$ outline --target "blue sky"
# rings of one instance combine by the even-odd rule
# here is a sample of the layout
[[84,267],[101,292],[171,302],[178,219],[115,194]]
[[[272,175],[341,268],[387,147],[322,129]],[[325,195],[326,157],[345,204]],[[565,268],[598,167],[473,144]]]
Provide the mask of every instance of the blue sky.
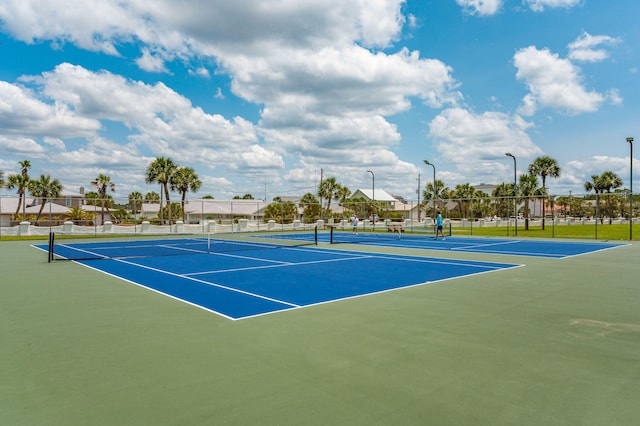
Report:
[[[375,186],[415,201],[419,174],[423,185],[432,179],[433,169],[422,162],[426,159],[436,165],[437,177],[448,185],[511,182],[514,162],[503,154],[510,152],[516,156],[519,174],[538,156],[547,155],[557,159],[563,175],[546,183],[552,194],[584,193],[583,183],[606,170],[615,171],[629,187],[629,137],[636,137],[640,153],[640,67],[638,18],[640,7],[636,1],[556,0],[264,0],[211,1],[5,0],[0,8],[0,169],[7,175],[18,172],[18,161],[31,160],[31,175],[49,174],[61,181],[68,192],[86,186],[100,173],[109,175],[117,187],[116,197],[125,197],[132,191],[159,190],[144,183],[144,170],[155,157],[166,156],[197,171],[204,184],[196,196],[212,195],[219,200],[249,193],[258,198],[314,193],[322,172],[353,190],[372,187],[370,170],[375,173]],[[634,162],[634,192],[640,192],[640,163]]]

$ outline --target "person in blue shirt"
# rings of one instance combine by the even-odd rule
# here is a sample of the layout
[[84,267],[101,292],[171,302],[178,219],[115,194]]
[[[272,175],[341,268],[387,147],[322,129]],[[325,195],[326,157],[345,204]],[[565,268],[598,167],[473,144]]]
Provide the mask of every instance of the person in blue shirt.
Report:
[[437,211],[436,224],[436,232],[434,240],[437,240],[439,234],[441,235],[443,240],[445,240],[445,237],[443,231],[443,221],[442,216],[440,211]]

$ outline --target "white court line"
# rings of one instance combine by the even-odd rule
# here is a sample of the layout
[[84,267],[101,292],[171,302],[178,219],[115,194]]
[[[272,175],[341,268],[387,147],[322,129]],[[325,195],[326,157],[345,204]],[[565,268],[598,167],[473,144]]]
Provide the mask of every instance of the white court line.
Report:
[[[253,293],[219,284],[209,282],[181,274],[171,272],[156,268],[138,264],[121,259],[113,259],[115,261],[150,270],[172,276],[182,278],[203,284],[208,285],[243,294],[274,302],[283,304],[294,307],[299,307],[299,305]],[[148,288],[150,288],[142,284],[138,284]]]
[[516,240],[514,241],[505,241],[493,243],[478,244],[470,245],[459,247],[451,248],[451,250],[461,250],[474,249],[478,247],[487,247],[500,245],[511,244],[520,243],[523,241]]
[[[435,258],[422,258],[418,257],[414,258],[409,258],[401,257],[397,258],[383,255],[381,256],[376,256],[376,257],[393,260],[404,260],[410,262],[426,263],[435,264],[440,264],[452,266],[456,266],[471,267],[489,269],[507,269],[514,266],[520,266],[522,265],[517,265],[494,262],[489,262],[469,261],[473,263],[467,263],[463,261],[457,260],[459,261],[449,260],[443,259],[433,260]],[[509,265],[508,267],[504,267],[503,265]],[[482,264],[476,264],[478,263],[484,263]]]
[[[193,302],[191,302],[173,295],[153,288],[112,273],[103,270],[89,265],[89,264],[73,261],[82,266],[123,281],[143,288],[146,290],[168,297],[172,299],[212,313],[233,321],[237,321],[239,319],[214,310]],[[296,307],[291,308],[283,309],[283,311],[293,309]]]
[[[281,262],[276,265],[269,265],[249,267],[221,270],[205,271],[201,272],[187,273],[183,275],[187,276],[191,276],[207,274],[228,273],[226,272],[246,271],[264,269],[270,268],[285,267],[325,263],[365,259],[375,257],[373,256],[367,256],[363,255],[358,257],[341,258],[337,259],[328,259],[315,261],[301,262],[296,263],[292,262]],[[253,259],[252,257],[247,259]]]
[[[347,300],[371,296],[399,290],[407,289],[440,282],[463,278],[495,272],[498,272],[503,269],[507,269],[523,267],[525,265],[512,265],[511,267],[499,269],[492,271],[484,271],[471,274],[455,276],[431,281],[427,281],[420,283],[410,284],[403,286],[395,287],[368,293],[366,293],[350,296],[304,305],[291,309],[294,310],[317,306]],[[254,318],[278,313],[283,311],[271,311],[238,318],[234,320],[241,320]]]
[[74,250],[85,253],[102,258],[108,259],[110,257],[103,255],[97,253],[82,249],[71,246],[64,244],[60,244],[61,247],[64,247],[71,250]]

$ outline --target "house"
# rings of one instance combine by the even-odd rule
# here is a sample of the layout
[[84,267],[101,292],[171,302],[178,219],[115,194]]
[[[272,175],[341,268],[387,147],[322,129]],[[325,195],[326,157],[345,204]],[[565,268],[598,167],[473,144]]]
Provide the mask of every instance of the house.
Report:
[[[0,197],[0,226],[12,226],[16,224],[15,218],[16,210],[18,210],[19,201],[20,201],[19,197]],[[35,205],[36,200],[32,197],[25,197],[25,206],[21,206],[18,212],[21,216],[24,208],[25,213],[28,206]]]
[[61,191],[60,197],[52,200],[53,203],[65,206],[69,208],[73,207],[77,207],[81,206],[85,204],[84,188],[80,186],[79,192],[75,192],[64,190]]
[[371,200],[377,203],[384,205],[389,208],[394,208],[396,203],[400,203],[400,201],[385,191],[380,189],[373,190],[363,189],[358,189],[354,192],[353,192],[350,198],[364,198],[367,200]]

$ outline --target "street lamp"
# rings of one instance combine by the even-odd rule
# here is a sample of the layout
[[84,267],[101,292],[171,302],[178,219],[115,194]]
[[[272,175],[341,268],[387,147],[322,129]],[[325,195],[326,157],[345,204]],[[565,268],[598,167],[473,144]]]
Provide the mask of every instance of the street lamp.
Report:
[[518,217],[517,212],[517,163],[516,158],[513,154],[509,153],[506,153],[505,155],[512,158],[514,163],[514,205],[515,227],[515,236],[517,236],[517,221]]
[[627,137],[626,140],[630,145],[630,212],[629,216],[630,224],[629,237],[632,241],[633,219],[633,182],[632,178],[633,174],[632,170],[633,158],[633,141],[634,141],[633,137]]
[[436,170],[435,165],[431,163],[427,160],[423,160],[425,165],[428,165],[433,167],[433,200],[434,216],[435,218],[436,204]]
[[369,173],[371,173],[372,179],[372,197],[373,209],[372,207],[373,214],[373,224],[375,227],[375,221],[376,217],[375,212],[375,176],[373,171],[369,170],[366,171]]

